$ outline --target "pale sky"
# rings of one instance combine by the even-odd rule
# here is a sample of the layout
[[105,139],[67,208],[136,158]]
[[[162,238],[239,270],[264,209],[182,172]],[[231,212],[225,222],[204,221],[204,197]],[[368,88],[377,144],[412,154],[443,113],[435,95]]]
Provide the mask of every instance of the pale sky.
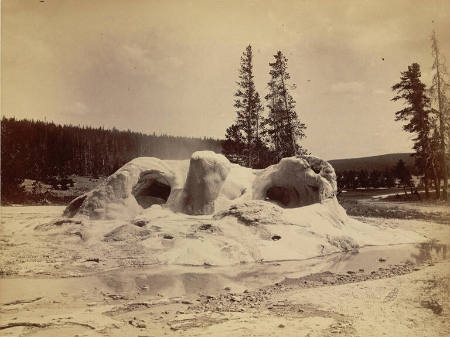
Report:
[[3,115],[67,123],[128,129],[149,133],[224,138],[225,130],[235,119],[233,101],[241,53],[250,42],[254,50],[254,65],[256,86],[261,96],[265,96],[270,62],[278,49],[288,57],[288,70],[297,89],[291,92],[297,102],[297,114],[308,127],[303,145],[315,155],[328,159],[411,151],[411,137],[402,130],[400,122],[394,122],[394,113],[401,105],[390,101],[393,96],[391,87],[412,62],[417,62],[422,66],[423,81],[429,85],[432,63],[430,41],[431,30],[436,29],[443,53],[450,59],[450,0],[308,1],[232,1],[50,0],[2,0],[2,74],[1,106]]

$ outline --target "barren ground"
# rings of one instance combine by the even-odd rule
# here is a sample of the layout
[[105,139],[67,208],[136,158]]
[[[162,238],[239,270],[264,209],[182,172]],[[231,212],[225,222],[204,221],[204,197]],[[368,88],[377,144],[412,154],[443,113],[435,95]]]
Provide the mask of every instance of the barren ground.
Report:
[[[450,242],[450,228],[447,221],[450,212],[447,205],[432,206],[411,204],[403,205],[386,203],[380,207],[405,209],[404,214],[418,212],[421,216],[395,218],[392,213],[386,217],[377,210],[379,217],[359,216],[359,220],[367,223],[411,230],[429,238],[430,242],[417,245],[397,245],[361,248],[358,252],[341,253],[299,261],[276,261],[225,267],[173,265],[153,265],[142,258],[142,253],[131,250],[125,255],[106,251],[104,256],[76,250],[68,240],[66,250],[56,249],[55,237],[43,231],[35,232],[35,226],[47,223],[61,214],[63,207],[47,206],[1,207],[0,236],[1,247],[0,272],[0,336],[288,336],[450,336],[449,310],[450,262],[447,252]],[[70,238],[75,243],[81,236],[75,223]],[[374,201],[366,199],[360,205],[369,208]]]

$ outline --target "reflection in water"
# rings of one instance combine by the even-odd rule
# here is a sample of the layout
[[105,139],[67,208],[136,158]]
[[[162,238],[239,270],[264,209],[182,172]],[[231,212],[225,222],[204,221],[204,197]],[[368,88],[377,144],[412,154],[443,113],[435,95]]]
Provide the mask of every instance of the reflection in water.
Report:
[[133,293],[137,296],[161,294],[171,296],[182,296],[194,293],[202,293],[213,294],[221,291],[226,287],[230,287],[236,291],[240,288],[249,290],[278,282],[286,278],[294,278],[327,271],[340,274],[349,272],[360,273],[366,273],[390,266],[404,264],[410,262],[416,264],[439,261],[447,258],[448,245],[440,243],[436,240],[417,244],[403,244],[388,246],[373,246],[361,248],[357,251],[345,252],[304,260],[283,261],[259,263],[253,263],[229,266],[215,266],[211,267],[195,266],[157,265],[145,268],[130,268],[100,273],[89,278],[94,278],[113,292]]
[[337,254],[331,257],[329,260],[332,263],[329,265],[329,269],[334,270],[340,269],[340,266],[345,265],[350,261],[355,258],[355,256],[359,254],[359,251],[354,251],[342,253]]
[[436,260],[446,259],[447,255],[447,251],[448,245],[440,243],[434,239],[433,240],[426,242],[421,243],[417,245],[418,251],[417,255],[414,253],[410,255],[415,259],[417,264],[421,263]]
[[375,270],[397,264],[403,264],[408,262],[416,264],[421,264],[425,262],[433,262],[445,259],[447,258],[447,251],[449,245],[440,243],[436,240],[431,241],[418,244],[403,244],[388,246],[380,246],[364,247],[358,251],[334,254],[328,257],[323,257],[325,264],[322,271],[330,271],[336,273],[340,273],[350,271],[356,271],[363,269],[366,271]]

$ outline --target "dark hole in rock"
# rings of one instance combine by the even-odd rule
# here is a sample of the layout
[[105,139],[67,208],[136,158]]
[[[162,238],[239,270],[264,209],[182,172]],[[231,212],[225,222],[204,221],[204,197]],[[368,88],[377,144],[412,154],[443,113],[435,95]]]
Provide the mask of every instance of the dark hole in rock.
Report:
[[266,196],[266,200],[274,201],[280,204],[284,207],[296,207],[300,205],[300,198],[299,194],[296,189],[293,187],[273,186],[267,189]]
[[201,231],[209,233],[213,233],[220,232],[220,229],[218,227],[211,224],[202,224],[196,229],[199,231]]
[[273,235],[272,238],[272,240],[276,241],[281,239],[281,236],[277,235]]
[[317,166],[311,166],[311,169],[317,174],[319,174],[321,172],[321,168]]
[[145,220],[137,220],[133,222],[134,225],[139,227],[143,227],[149,223],[149,221]]
[[166,234],[162,237],[165,239],[173,239],[173,236],[168,234]]
[[134,194],[136,200],[141,207],[147,208],[154,204],[165,204],[171,192],[171,188],[168,182],[162,177],[158,177],[157,179],[149,179],[141,183],[137,182],[142,186],[139,186]]
[[212,225],[210,224],[203,224],[199,226],[199,230],[208,230],[212,228]]

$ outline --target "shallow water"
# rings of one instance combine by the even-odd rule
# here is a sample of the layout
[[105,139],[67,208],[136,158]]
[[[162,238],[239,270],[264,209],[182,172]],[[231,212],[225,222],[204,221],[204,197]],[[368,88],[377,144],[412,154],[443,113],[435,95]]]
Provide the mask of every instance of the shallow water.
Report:
[[93,276],[115,291],[134,291],[151,295],[162,294],[169,296],[179,296],[197,293],[216,293],[228,287],[235,291],[242,291],[246,289],[253,289],[274,283],[282,280],[286,277],[299,277],[314,273],[329,271],[336,273],[356,272],[363,269],[367,273],[382,268],[387,268],[391,265],[410,263],[419,264],[426,262],[435,262],[447,259],[447,252],[450,246],[433,241],[419,244],[404,244],[400,245],[364,247],[358,251],[334,254],[301,261],[282,261],[219,267],[195,266],[155,266],[142,269],[123,270],[104,273]]
[[240,292],[246,289],[251,290],[281,281],[285,278],[298,278],[309,274],[330,271],[334,273],[345,273],[349,271],[369,273],[380,268],[387,268],[391,265],[410,263],[417,264],[438,262],[449,258],[447,253],[450,246],[433,241],[427,243],[364,247],[357,251],[333,254],[300,261],[283,261],[247,264],[219,267],[199,266],[161,265],[150,266],[143,268],[131,268],[102,272],[92,275],[74,278],[16,278],[1,279],[2,294],[0,302],[4,303],[13,298],[24,298],[40,296],[49,297],[56,293],[63,294],[67,293],[71,296],[81,296],[85,293],[123,294],[130,298],[141,298],[159,296],[169,297],[184,296],[201,293],[206,294],[216,294],[228,287],[234,292]]
[[[69,293],[80,292],[84,289],[114,293],[122,293],[128,296],[156,296],[160,294],[166,296],[181,296],[196,293],[213,294],[222,291],[226,286],[236,292],[258,288],[281,281],[285,278],[298,278],[309,274],[330,271],[334,273],[360,272],[361,268],[366,273],[392,265],[410,262],[416,264],[441,261],[448,258],[449,245],[434,241],[418,244],[402,244],[387,246],[371,246],[361,248],[357,251],[335,254],[303,260],[252,263],[229,266],[194,266],[172,265],[153,265],[142,268],[125,268],[112,270],[75,278],[44,278],[40,276],[32,278],[0,278],[0,302],[4,302],[14,294],[22,297],[47,296],[52,293]],[[32,207],[0,207],[1,225],[12,221],[15,225],[8,230],[17,231],[24,227],[34,225],[33,219],[39,218],[41,222],[55,218],[61,214],[63,207],[38,206]]]
[[362,248],[357,252],[352,252],[336,254],[328,260],[329,264],[326,264],[324,271],[327,270],[336,273],[341,273],[349,271],[357,271],[360,269],[367,271],[372,271],[382,267],[386,267],[390,265],[409,263],[420,264],[427,262],[435,262],[447,259],[447,252],[450,247],[450,245],[439,243],[434,241],[417,244],[403,244],[387,246],[371,246]]

